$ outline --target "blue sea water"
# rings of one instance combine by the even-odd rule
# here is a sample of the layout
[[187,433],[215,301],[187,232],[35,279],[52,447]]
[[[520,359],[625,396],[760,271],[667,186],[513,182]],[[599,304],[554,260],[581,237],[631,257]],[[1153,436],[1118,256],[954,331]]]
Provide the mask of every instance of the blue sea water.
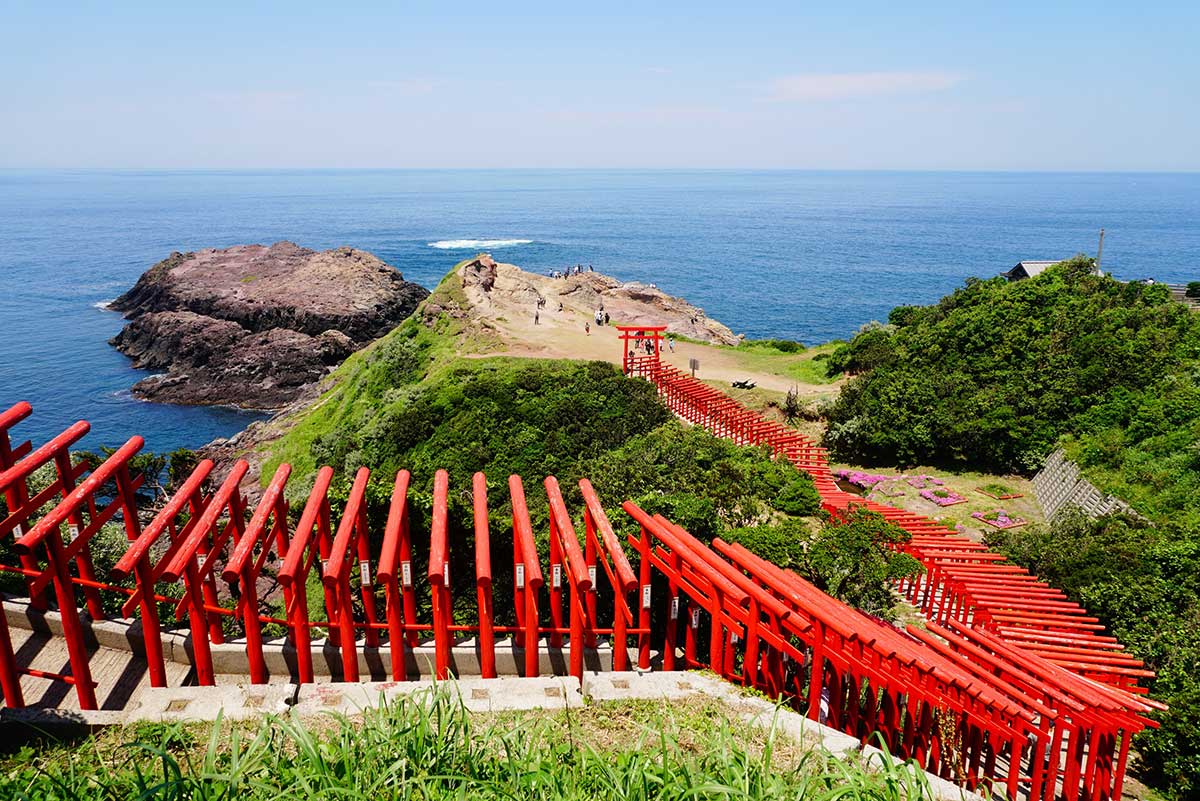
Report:
[[1088,174],[652,171],[19,171],[0,171],[0,409],[25,398],[36,412],[17,432],[39,441],[82,417],[94,424],[86,445],[115,444],[138,432],[153,451],[198,445],[241,429],[254,416],[233,410],[148,404],[131,399],[127,389],[143,376],[106,343],[123,325],[120,316],[97,307],[129,288],[143,271],[172,252],[286,239],[317,249],[349,244],[373,252],[429,288],[456,262],[487,245],[498,258],[540,272],[582,262],[623,279],[652,282],[705,308],[709,315],[752,337],[782,337],[815,343],[848,336],[898,303],[931,303],[972,276],[990,276],[1022,259],[1053,259],[1095,250],[1098,228],[1106,227],[1103,267],[1119,277],[1178,281],[1200,280],[1200,174]]

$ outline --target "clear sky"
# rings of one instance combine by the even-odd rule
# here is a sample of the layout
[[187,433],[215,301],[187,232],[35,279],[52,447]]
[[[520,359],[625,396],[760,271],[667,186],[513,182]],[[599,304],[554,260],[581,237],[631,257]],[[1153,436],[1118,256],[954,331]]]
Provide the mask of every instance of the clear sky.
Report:
[[1090,170],[1200,170],[1200,2],[857,2],[520,3],[284,3],[155,3],[0,2],[0,167],[556,167]]

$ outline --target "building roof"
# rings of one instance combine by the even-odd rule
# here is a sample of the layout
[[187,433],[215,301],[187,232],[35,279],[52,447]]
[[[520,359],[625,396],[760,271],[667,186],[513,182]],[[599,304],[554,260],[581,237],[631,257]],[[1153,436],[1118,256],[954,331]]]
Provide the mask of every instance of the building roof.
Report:
[[1035,277],[1043,272],[1052,265],[1060,263],[1062,259],[1047,261],[1029,260],[1021,261],[1008,271],[1002,273],[1006,278],[1013,279]]

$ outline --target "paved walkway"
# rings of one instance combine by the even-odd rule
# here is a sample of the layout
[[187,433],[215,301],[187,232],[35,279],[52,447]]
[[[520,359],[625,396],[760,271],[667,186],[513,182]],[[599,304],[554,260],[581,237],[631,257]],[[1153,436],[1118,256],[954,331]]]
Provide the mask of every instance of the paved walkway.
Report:
[[[151,687],[146,662],[132,652],[99,646],[91,650],[89,664],[97,690],[97,700],[101,710],[115,711],[125,709],[142,690]],[[12,627],[10,631],[18,664],[38,670],[57,673],[70,673],[66,643],[63,637]],[[64,682],[31,676],[21,676],[21,685],[26,705],[32,708],[56,708],[73,711],[79,710],[78,696],[73,686]],[[166,662],[167,681],[171,687],[183,686],[190,672],[190,667],[178,663]]]

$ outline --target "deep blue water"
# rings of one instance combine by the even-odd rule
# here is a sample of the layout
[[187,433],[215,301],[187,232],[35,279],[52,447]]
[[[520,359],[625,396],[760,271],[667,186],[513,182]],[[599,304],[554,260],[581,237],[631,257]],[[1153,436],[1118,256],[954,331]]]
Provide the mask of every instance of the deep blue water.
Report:
[[286,239],[318,249],[347,244],[372,251],[427,288],[477,247],[437,248],[429,243],[457,240],[511,239],[531,242],[491,249],[498,258],[538,271],[581,262],[624,279],[648,281],[703,306],[711,316],[752,337],[785,337],[813,343],[844,337],[897,304],[933,302],[973,275],[990,276],[1022,259],[1058,258],[1095,250],[1098,228],[1106,227],[1103,267],[1120,277],[1183,281],[1200,279],[1200,174],[1077,174],[560,171],[0,171],[0,407],[29,399],[36,414],[16,431],[37,440],[84,416],[94,424],[86,444],[117,443],[139,432],[154,451],[196,445],[238,431],[252,416],[230,410],[164,406],[134,401],[126,390],[142,376],[105,342],[123,325],[120,316],[95,308],[128,288],[144,270],[173,251]]

